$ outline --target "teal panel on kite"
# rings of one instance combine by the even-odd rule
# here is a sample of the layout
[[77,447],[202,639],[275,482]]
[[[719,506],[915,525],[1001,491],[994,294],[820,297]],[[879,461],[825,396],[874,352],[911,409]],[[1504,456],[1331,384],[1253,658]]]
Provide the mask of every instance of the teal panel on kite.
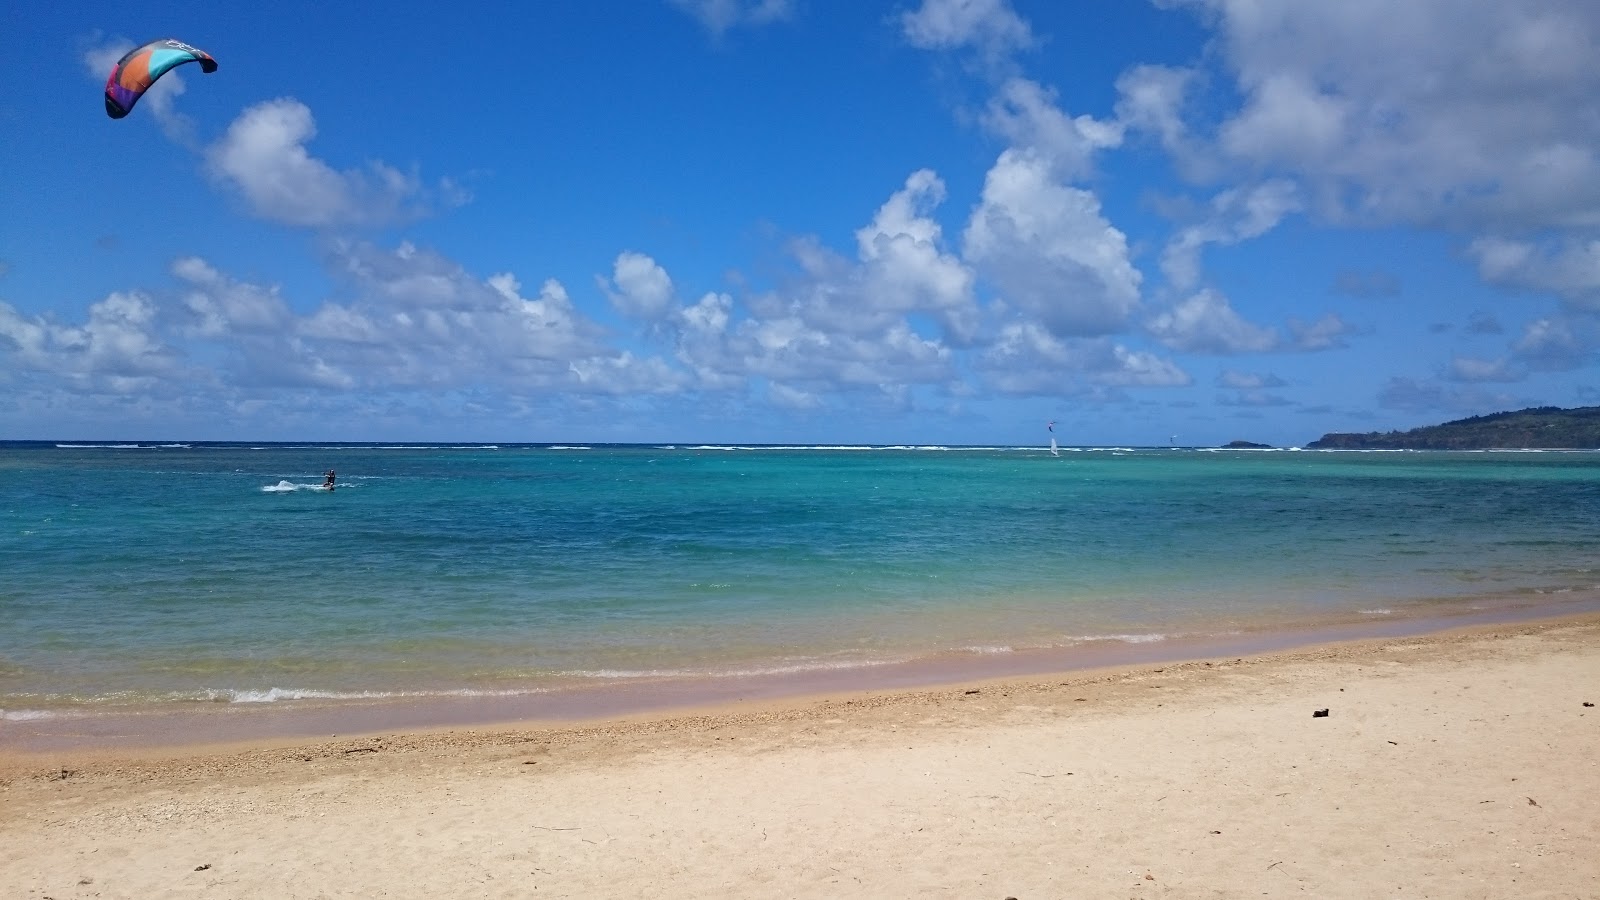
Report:
[[219,65],[209,54],[175,39],[160,39],[137,48],[122,57],[112,69],[105,88],[105,110],[112,119],[119,119],[127,115],[141,96],[164,74],[180,64],[198,61],[204,74],[214,72]]

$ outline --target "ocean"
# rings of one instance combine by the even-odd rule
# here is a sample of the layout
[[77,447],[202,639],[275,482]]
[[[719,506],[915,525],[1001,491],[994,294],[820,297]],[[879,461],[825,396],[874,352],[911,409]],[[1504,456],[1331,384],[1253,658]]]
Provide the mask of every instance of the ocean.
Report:
[[[1245,642],[1293,642],[1298,634],[1361,633],[1598,608],[1600,601],[1600,452],[1324,452],[1125,448],[902,447],[627,445],[439,445],[0,442],[0,739],[171,712],[227,709],[236,724],[256,710],[319,709],[318,729],[364,708],[374,728],[402,721],[394,710],[428,708],[439,723],[477,702],[483,716],[581,715],[663,701],[726,698],[759,684],[771,691],[860,687],[1023,669],[1022,659],[1062,666],[1131,654],[1157,658]],[[326,469],[337,470],[336,491],[319,489]]]

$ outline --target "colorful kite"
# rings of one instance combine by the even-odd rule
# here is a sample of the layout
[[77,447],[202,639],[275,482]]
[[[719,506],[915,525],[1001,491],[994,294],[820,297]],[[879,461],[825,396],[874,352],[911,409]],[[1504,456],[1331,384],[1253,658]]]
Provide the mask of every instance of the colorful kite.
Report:
[[112,69],[105,88],[105,106],[108,117],[119,119],[127,115],[141,96],[164,74],[180,64],[198,61],[203,72],[209,74],[217,69],[218,63],[207,53],[175,39],[161,39],[137,48],[122,57]]

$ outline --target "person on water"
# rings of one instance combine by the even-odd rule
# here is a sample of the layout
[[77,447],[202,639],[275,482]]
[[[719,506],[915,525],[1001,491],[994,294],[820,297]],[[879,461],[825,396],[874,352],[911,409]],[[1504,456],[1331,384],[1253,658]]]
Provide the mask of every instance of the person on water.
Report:
[[325,474],[325,480],[322,486],[325,489],[331,491],[335,489],[335,471],[330,469]]

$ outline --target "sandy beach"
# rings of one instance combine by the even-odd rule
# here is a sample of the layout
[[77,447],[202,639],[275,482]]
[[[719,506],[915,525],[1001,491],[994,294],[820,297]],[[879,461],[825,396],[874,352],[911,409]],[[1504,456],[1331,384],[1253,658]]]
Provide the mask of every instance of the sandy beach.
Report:
[[1408,897],[1600,897],[1600,706],[1600,643],[1600,616],[1333,645],[1245,658],[1216,658],[921,690],[777,701],[592,723],[329,738],[278,745],[26,753],[0,749],[0,896],[24,898],[611,897]]

